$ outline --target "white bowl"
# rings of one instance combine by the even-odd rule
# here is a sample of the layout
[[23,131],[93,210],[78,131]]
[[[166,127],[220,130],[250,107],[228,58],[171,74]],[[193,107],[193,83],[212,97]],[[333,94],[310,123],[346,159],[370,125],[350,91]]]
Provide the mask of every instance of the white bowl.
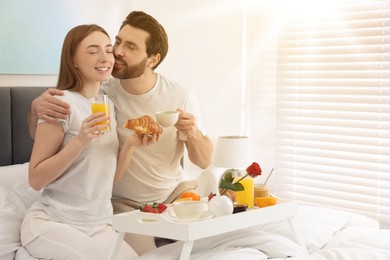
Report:
[[194,220],[199,219],[204,210],[204,206],[205,206],[204,202],[200,201],[176,201],[178,202],[173,202],[173,209],[177,218],[183,220]]
[[161,126],[165,127],[169,127],[175,125],[179,118],[179,112],[177,111],[159,111],[161,112],[156,112],[156,117],[157,121]]

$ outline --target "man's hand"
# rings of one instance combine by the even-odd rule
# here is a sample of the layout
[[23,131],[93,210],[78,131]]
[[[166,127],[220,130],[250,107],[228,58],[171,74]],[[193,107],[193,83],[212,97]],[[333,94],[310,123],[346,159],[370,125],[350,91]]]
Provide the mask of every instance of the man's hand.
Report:
[[60,119],[65,119],[70,113],[70,106],[65,102],[55,97],[55,95],[63,95],[63,91],[56,89],[50,88],[38,97],[32,102],[30,111],[28,115],[28,120],[29,132],[32,139],[34,139],[38,120],[40,118],[45,120],[49,122],[54,122]]
[[142,146],[147,147],[159,141],[160,139],[160,133],[156,134],[150,135],[146,135],[146,134],[141,137],[142,139]]
[[127,146],[130,147],[140,146],[147,147],[159,141],[160,139],[160,134],[149,135],[145,134],[140,134],[136,132],[135,132],[127,138],[126,143]]
[[31,107],[31,113],[35,114],[37,118],[43,119],[49,122],[54,122],[60,119],[66,119],[70,112],[70,108],[69,104],[55,97],[57,95],[63,96],[63,91],[58,89],[51,88],[46,91],[33,101]]
[[186,112],[180,109],[178,109],[179,113],[179,118],[175,126],[178,130],[186,136],[188,137],[192,137],[196,131],[197,130],[196,121],[196,120],[193,114],[189,113]]
[[213,145],[210,139],[201,132],[198,128],[196,123],[196,119],[193,114],[184,111],[178,108],[179,114],[179,119],[175,126],[180,132],[186,136],[185,144],[187,148],[188,152],[188,156],[192,163],[203,169],[207,168],[211,164],[212,158],[213,149]]

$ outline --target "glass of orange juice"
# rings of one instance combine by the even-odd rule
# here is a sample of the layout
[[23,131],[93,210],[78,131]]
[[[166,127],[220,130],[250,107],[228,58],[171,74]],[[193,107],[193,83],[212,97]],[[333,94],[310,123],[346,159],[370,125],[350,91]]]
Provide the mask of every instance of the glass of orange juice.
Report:
[[[244,186],[244,190],[242,191],[236,191],[236,203],[239,204],[247,204],[249,209],[254,207],[254,180],[252,177],[248,176],[239,182]],[[236,181],[242,177],[236,177],[235,181]]]
[[[96,97],[90,98],[91,106],[92,113],[104,112],[106,117],[110,115],[109,107],[108,96],[106,95],[99,95]],[[97,125],[103,125],[107,124],[109,126],[105,127],[107,128],[101,129],[99,133],[103,133],[111,131],[110,130],[110,122],[109,120],[105,120],[96,124]]]

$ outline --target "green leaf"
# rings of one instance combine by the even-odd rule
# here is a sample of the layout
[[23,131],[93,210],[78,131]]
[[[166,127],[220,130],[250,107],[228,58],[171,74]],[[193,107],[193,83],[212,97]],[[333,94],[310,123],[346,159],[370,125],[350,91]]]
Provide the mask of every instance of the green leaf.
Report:
[[219,188],[225,189],[226,190],[239,191],[243,191],[245,189],[243,185],[240,183],[230,183],[223,179],[220,184]]
[[219,186],[220,188],[225,189],[234,190],[235,186],[230,182],[229,182],[224,179],[222,179]]
[[244,186],[239,182],[233,183],[234,179],[231,172],[227,172],[229,173],[226,173],[220,183],[219,188],[226,190],[238,191],[242,191],[245,190]]
[[237,183],[232,184],[235,186],[235,190],[233,191],[241,191],[245,190],[244,186],[239,182]]
[[233,177],[231,172],[229,172],[224,176],[224,180],[229,183],[233,183],[234,178]]

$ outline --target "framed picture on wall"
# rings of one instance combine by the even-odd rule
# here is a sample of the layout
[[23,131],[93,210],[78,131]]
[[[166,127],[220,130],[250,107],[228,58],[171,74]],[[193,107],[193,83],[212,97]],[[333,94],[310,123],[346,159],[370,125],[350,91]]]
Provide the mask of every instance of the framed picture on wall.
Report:
[[67,32],[76,25],[88,23],[96,23],[102,26],[109,32],[117,32],[122,21],[130,10],[130,1],[123,0],[111,2],[110,1],[78,0],[57,1],[49,0],[37,0],[33,1],[21,0],[1,0],[0,5],[0,74],[20,74],[53,75],[58,74],[62,43]]

